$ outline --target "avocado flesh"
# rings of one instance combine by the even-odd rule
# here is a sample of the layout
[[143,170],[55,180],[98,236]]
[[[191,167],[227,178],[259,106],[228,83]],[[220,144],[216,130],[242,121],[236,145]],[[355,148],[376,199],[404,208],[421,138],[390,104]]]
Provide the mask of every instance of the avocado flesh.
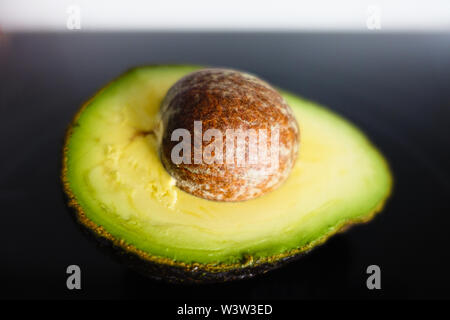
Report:
[[342,118],[322,107],[285,92],[281,92],[293,110],[300,126],[301,140],[298,159],[287,181],[278,189],[258,198],[243,202],[228,203],[205,200],[186,193],[177,188],[173,179],[164,169],[159,158],[155,129],[158,125],[159,105],[170,86],[183,76],[200,68],[195,66],[150,66],[135,69],[123,75],[102,90],[81,109],[68,132],[64,149],[63,178],[65,190],[82,223],[99,235],[146,259],[163,264],[178,265],[185,269],[193,265],[220,271],[273,262],[305,251],[320,243],[346,225],[367,220],[380,210],[391,189],[391,175],[383,157],[359,130]]

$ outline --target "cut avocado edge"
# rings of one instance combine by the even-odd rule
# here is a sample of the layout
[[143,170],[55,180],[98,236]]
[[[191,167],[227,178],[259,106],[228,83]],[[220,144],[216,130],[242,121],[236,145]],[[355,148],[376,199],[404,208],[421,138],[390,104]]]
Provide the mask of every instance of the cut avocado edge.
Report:
[[[200,275],[200,280],[214,274],[223,279],[223,272],[234,271],[234,278],[252,274],[255,268],[270,269],[281,262],[287,261],[306,252],[319,245],[335,234],[347,229],[353,225],[368,222],[378,213],[382,210],[392,190],[393,180],[388,164],[385,159],[361,131],[351,123],[324,107],[296,96],[283,90],[283,94],[288,96],[292,99],[297,99],[307,103],[311,103],[317,110],[321,109],[329,116],[335,116],[358,132],[359,136],[363,138],[370,149],[375,152],[383,164],[388,175],[388,186],[385,198],[381,201],[368,213],[354,219],[345,219],[328,230],[326,234],[310,242],[306,245],[273,255],[255,258],[251,255],[244,255],[243,260],[235,263],[200,263],[196,262],[190,263],[174,260],[170,258],[153,255],[138,248],[134,245],[128,243],[123,239],[116,238],[103,227],[87,217],[82,206],[77,199],[71,187],[68,174],[68,164],[69,142],[78,121],[83,113],[93,100],[101,94],[105,88],[109,88],[125,76],[134,72],[138,72],[144,68],[155,68],[174,67],[175,65],[159,65],[133,68],[110,83],[100,90],[80,108],[67,130],[63,150],[62,172],[61,176],[65,193],[68,199],[68,206],[74,210],[75,217],[79,224],[97,237],[110,243],[112,247],[134,256],[140,260],[160,266],[172,267],[192,275],[192,271]],[[185,68],[189,70],[195,70],[202,67],[191,65],[176,65],[177,68]]]

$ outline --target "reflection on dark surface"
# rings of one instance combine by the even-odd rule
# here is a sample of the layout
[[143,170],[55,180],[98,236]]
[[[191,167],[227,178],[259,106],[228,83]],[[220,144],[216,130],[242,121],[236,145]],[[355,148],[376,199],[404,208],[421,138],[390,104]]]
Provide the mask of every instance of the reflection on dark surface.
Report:
[[[0,279],[1,283],[0,297],[55,298],[119,298],[123,297],[156,298],[368,298],[449,297],[450,275],[450,252],[447,248],[450,238],[450,147],[450,34],[444,34],[240,34],[148,34],[144,33],[98,34],[62,33],[58,34],[4,34],[0,41],[0,101],[1,113],[0,140],[3,152],[0,158],[0,197],[2,216]],[[395,178],[394,193],[385,210],[372,222],[335,237],[303,258],[283,268],[252,280],[227,284],[183,287],[163,284],[145,279],[121,266],[99,252],[78,231],[71,221],[64,204],[58,177],[61,143],[65,128],[80,104],[108,81],[132,66],[154,63],[191,63],[238,68],[255,73],[273,84],[328,106],[351,120],[364,130],[389,159]],[[71,264],[78,264],[82,271],[82,292],[69,292],[65,286],[65,268]],[[370,264],[380,265],[382,273],[382,291],[367,291],[365,269]]]

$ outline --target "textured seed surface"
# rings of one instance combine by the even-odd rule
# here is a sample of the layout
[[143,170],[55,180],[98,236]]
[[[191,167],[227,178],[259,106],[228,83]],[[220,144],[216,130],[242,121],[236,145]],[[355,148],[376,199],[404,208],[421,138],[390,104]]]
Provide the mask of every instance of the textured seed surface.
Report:
[[[202,198],[219,201],[239,201],[253,199],[276,188],[286,180],[296,160],[299,142],[299,128],[292,111],[280,94],[268,84],[254,76],[233,70],[223,69],[205,69],[192,73],[181,79],[169,90],[161,106],[162,131],[161,152],[161,159],[167,171],[175,178],[177,186],[187,192]],[[237,155],[232,162],[226,161],[227,149],[227,129],[236,130],[241,129],[245,132],[257,131],[258,141],[257,147],[261,148],[264,141],[269,155],[271,148],[271,135],[277,126],[279,134],[278,145],[278,166],[274,166],[272,162],[262,161],[263,157],[258,157],[256,161],[250,161],[249,156],[255,150],[250,147],[255,141],[245,137],[245,147],[240,149],[236,139],[234,144]],[[203,152],[215,139],[194,144],[194,121],[201,121],[203,134],[209,129],[219,129],[223,134],[223,161],[217,160],[213,163],[195,163],[195,152]],[[180,141],[171,141],[173,130],[180,128],[187,129],[191,135],[191,146],[190,163],[175,164],[171,157],[172,150]],[[261,138],[260,129],[268,134],[265,140]],[[240,156],[244,164],[238,160]]]

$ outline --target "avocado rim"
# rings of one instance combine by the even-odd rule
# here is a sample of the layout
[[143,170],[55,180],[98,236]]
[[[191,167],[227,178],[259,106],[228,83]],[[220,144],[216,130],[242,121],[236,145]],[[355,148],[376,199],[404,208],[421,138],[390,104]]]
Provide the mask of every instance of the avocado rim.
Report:
[[[222,263],[187,263],[160,256],[152,255],[121,239],[115,237],[101,226],[97,224],[86,216],[84,210],[78,202],[71,188],[68,176],[68,144],[81,114],[100,93],[112,83],[134,70],[144,67],[163,66],[161,65],[148,65],[133,68],[115,78],[100,89],[79,108],[69,125],[66,131],[63,144],[61,178],[67,205],[71,210],[77,223],[86,231],[93,235],[95,239],[113,249],[113,253],[118,253],[125,258],[121,260],[137,271],[153,278],[166,280],[170,282],[186,282],[190,283],[209,282],[221,282],[240,279],[249,278],[276,268],[290,261],[295,260],[312,249],[324,243],[335,234],[347,231],[351,226],[368,222],[381,212],[392,193],[393,183],[392,171],[383,156],[383,161],[390,178],[389,185],[385,198],[369,213],[364,217],[346,220],[334,226],[333,230],[304,246],[296,248],[271,256],[255,259],[250,255],[246,255],[242,261],[230,264]],[[161,274],[161,267],[165,268],[167,277]],[[189,66],[180,64],[176,66]],[[157,269],[157,273],[153,273]]]

